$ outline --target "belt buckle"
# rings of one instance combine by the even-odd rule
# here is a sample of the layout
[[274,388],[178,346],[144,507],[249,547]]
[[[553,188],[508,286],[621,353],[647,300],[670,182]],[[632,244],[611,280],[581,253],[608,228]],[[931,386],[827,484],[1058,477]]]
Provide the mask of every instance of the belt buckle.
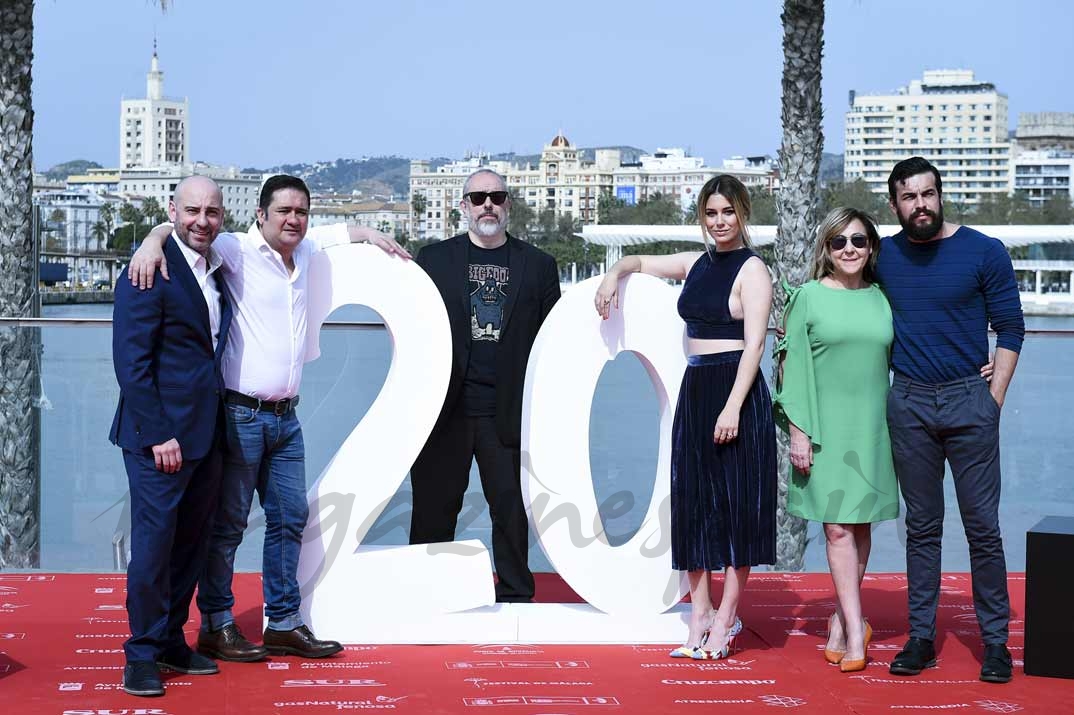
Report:
[[279,417],[285,415],[289,411],[291,400],[289,399],[285,399],[283,400],[279,400],[274,404],[273,415]]

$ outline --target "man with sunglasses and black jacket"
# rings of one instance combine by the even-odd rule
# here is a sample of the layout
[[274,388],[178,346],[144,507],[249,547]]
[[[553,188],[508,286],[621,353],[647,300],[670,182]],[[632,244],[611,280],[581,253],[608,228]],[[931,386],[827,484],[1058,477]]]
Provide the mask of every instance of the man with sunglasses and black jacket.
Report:
[[413,507],[410,540],[412,544],[453,541],[472,463],[475,458],[491,516],[493,557],[497,575],[496,598],[498,602],[530,602],[534,594],[534,580],[528,565],[528,525],[520,487],[521,408],[527,361],[538,330],[560,295],[559,272],[552,256],[506,233],[511,200],[503,177],[489,169],[479,169],[466,180],[460,210],[468,219],[468,232],[423,248],[415,260],[437,285],[445,304],[451,328],[453,349],[452,368],[446,397],[439,419],[412,468]]

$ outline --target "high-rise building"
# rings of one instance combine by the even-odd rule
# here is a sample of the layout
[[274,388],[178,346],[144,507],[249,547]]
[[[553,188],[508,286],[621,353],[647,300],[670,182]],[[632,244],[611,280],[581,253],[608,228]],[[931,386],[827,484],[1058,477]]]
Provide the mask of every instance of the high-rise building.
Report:
[[1042,150],[1021,151],[1011,163],[1009,191],[1022,195],[1035,207],[1039,207],[1052,198],[1058,196],[1069,202],[1074,201],[1074,151],[1053,149],[1049,150]]
[[862,94],[851,92],[845,127],[844,177],[847,182],[862,178],[875,193],[887,193],[886,179],[895,163],[911,156],[923,156],[941,171],[945,201],[966,205],[976,204],[984,195],[1008,192],[1011,145],[1008,139],[1008,99],[993,84],[976,80],[971,70],[927,70],[921,79],[890,93]]
[[172,166],[187,163],[189,139],[188,112],[188,100],[168,98],[163,95],[163,73],[159,67],[159,62],[154,41],[154,50],[147,78],[145,98],[121,100],[121,111],[119,125],[120,169]]
[[1038,113],[1020,113],[1015,135],[1016,141],[1016,152],[1021,151],[1056,150],[1069,152],[1074,151],[1074,113],[1064,112],[1040,112]]

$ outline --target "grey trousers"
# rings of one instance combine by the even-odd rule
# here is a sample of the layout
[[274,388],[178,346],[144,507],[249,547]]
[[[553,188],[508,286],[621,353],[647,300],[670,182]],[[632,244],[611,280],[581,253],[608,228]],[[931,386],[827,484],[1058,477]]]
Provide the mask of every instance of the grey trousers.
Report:
[[916,382],[896,373],[888,398],[887,414],[896,473],[906,508],[906,548],[910,636],[934,641],[941,572],[941,543],[945,508],[943,482],[945,460],[950,462],[956,495],[969,547],[974,605],[983,641],[986,645],[1007,643],[1010,612],[1006,568],[998,515],[1001,488],[999,442],[1000,408],[990,394],[986,380],[976,376],[937,385]]

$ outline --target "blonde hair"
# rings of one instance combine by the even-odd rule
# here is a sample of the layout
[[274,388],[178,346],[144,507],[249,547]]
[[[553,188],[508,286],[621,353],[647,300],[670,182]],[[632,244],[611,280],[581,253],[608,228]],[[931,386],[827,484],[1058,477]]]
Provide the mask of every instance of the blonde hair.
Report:
[[731,175],[723,174],[714,177],[704,184],[698,196],[697,203],[697,212],[699,224],[702,230],[702,237],[707,251],[711,251],[708,233],[705,226],[705,208],[709,199],[714,195],[718,194],[724,197],[731,205],[738,219],[740,236],[744,246],[752,248],[749,233],[749,220],[751,212],[751,206],[749,192],[740,180]]
[[818,280],[834,273],[834,265],[829,252],[829,241],[842,233],[851,222],[857,220],[861,222],[866,232],[870,254],[863,269],[863,280],[874,284],[880,242],[875,219],[865,211],[848,207],[838,207],[829,212],[817,229],[817,239],[815,243],[811,274],[811,279]]

